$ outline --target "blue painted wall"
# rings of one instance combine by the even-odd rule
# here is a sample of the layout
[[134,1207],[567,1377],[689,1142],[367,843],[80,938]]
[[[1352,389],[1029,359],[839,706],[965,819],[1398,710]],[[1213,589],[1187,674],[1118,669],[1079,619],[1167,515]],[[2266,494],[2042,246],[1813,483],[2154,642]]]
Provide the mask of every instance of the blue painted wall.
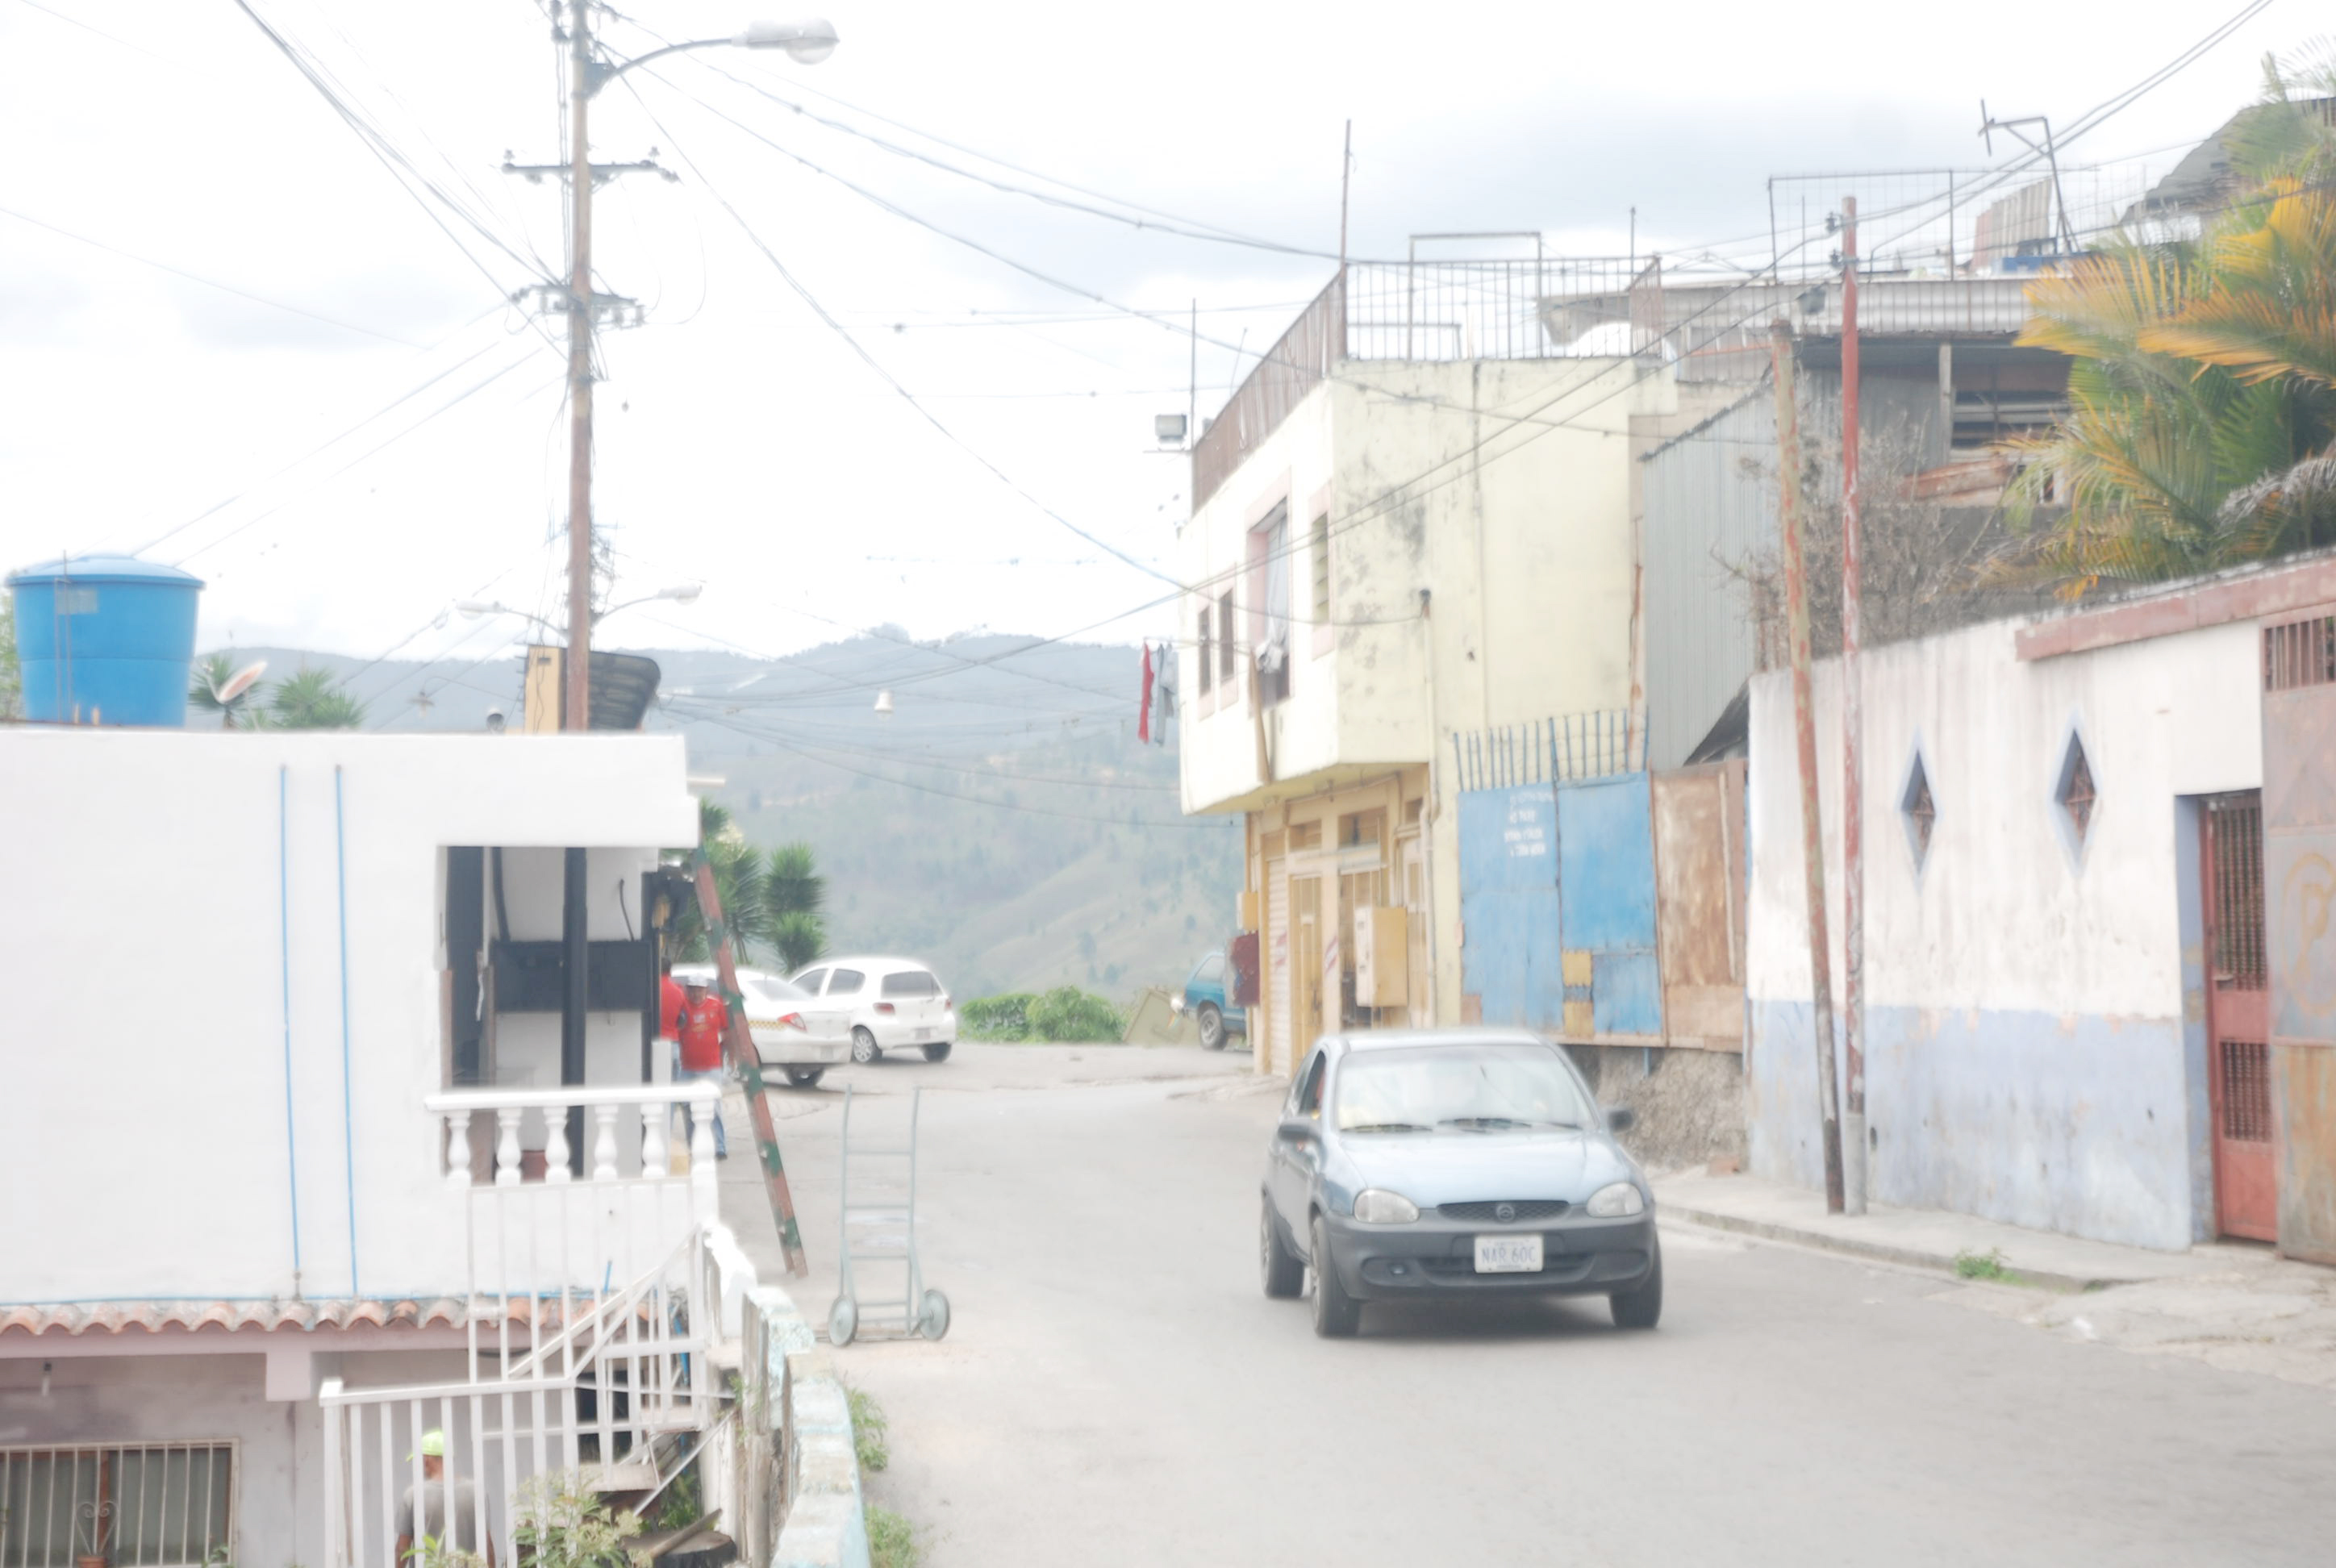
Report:
[[[2179,1251],[2200,1234],[2191,1154],[2194,1115],[2186,1042],[2181,1019],[2119,1019],[2018,1010],[1868,1008],[1869,1195],[1879,1203],[1948,1210],[2125,1244]],[[1807,1002],[1753,998],[1745,1068],[1748,1141],[1754,1174],[1810,1188],[1822,1186],[1811,1008]]]
[[1661,1031],[1661,990],[1657,961],[1655,884],[1649,774],[1638,773],[1583,783],[1543,784],[1461,793],[1459,801],[1463,991],[1480,998],[1483,1021],[1562,1030],[1564,1020],[1563,951],[1589,951],[1593,977],[1588,989],[1574,988],[1572,999],[1591,1001],[1593,1030],[1599,1035],[1656,1036]]
[[1463,896],[1462,969],[1464,991],[1481,998],[1483,1022],[1554,1027],[1562,1016],[1563,997],[1557,881],[1558,813],[1550,785],[1543,784],[1461,793],[1458,819],[1459,859]]
[[1562,946],[1591,952],[1593,1022],[1599,1035],[1659,1035],[1661,1030],[1661,993],[1657,967],[1656,902],[1649,775],[1640,772],[1592,782],[1563,784],[1557,789]]

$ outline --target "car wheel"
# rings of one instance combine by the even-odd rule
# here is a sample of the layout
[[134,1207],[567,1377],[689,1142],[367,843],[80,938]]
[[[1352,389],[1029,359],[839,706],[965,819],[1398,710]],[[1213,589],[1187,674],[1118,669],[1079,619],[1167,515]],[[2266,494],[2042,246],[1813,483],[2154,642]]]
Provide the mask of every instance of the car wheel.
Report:
[[852,1038],[852,1058],[854,1063],[864,1065],[874,1063],[881,1058],[881,1052],[871,1031],[864,1027],[854,1027]]
[[809,1089],[816,1086],[823,1076],[824,1067],[788,1067],[784,1070],[787,1082],[793,1087],[800,1089]]
[[1319,1338],[1352,1337],[1358,1326],[1361,1302],[1348,1296],[1338,1281],[1335,1266],[1331,1264],[1326,1222],[1318,1213],[1312,1223],[1311,1239],[1315,1288],[1312,1324]]
[[1610,1307],[1614,1323],[1621,1329],[1650,1329],[1658,1326],[1662,1308],[1662,1273],[1659,1242],[1655,1249],[1653,1267],[1644,1283],[1633,1290],[1610,1294]]
[[1200,1043],[1205,1049],[1215,1050],[1222,1049],[1227,1043],[1227,1036],[1221,1011],[1215,1005],[1203,1003],[1198,1010],[1198,1029]]
[[1266,1297],[1280,1300],[1297,1299],[1302,1292],[1305,1264],[1282,1243],[1270,1199],[1261,1199],[1260,1244],[1263,1290]]
[[951,1053],[954,1042],[935,1042],[925,1045],[922,1049],[925,1059],[930,1063],[937,1064],[947,1060]]

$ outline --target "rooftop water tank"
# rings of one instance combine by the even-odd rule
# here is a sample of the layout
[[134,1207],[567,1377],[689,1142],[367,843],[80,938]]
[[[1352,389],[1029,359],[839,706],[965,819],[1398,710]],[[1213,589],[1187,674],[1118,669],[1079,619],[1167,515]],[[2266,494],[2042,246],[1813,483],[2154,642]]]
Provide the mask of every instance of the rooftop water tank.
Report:
[[201,579],[180,569],[120,555],[78,556],[24,569],[10,575],[25,716],[35,721],[176,727],[184,726]]

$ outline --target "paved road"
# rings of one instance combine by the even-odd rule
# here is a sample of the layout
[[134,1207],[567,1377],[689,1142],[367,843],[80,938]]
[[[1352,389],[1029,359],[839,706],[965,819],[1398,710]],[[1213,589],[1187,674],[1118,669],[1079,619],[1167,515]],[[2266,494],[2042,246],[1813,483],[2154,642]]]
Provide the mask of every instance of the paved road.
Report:
[[[893,1463],[872,1494],[921,1526],[931,1568],[1001,1564],[1383,1563],[2326,1563],[2336,1531],[2336,1401],[2321,1389],[2069,1340],[1978,1310],[1942,1280],[1672,1227],[1666,1231],[1667,1318],[1653,1335],[1614,1332],[1602,1302],[1370,1308],[1357,1340],[1316,1340],[1303,1306],[1260,1296],[1252,1246],[1258,1170],[1276,1101],[1197,1049],[966,1047],[941,1066],[886,1063],[832,1076],[819,1092],[774,1094],[816,1269],[797,1297],[818,1317],[832,1293],[834,1173],[842,1082],[858,1084],[869,1118],[904,1115],[910,1086],[924,1084],[926,1267],[957,1310],[946,1341],[852,1345],[838,1360],[891,1415]],[[748,1164],[725,1166],[725,1209],[774,1279],[777,1248]]]

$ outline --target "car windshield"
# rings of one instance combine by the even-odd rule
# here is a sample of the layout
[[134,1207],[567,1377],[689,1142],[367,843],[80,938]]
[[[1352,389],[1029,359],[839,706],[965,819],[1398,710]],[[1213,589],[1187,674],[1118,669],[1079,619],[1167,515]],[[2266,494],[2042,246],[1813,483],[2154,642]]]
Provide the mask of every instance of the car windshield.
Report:
[[774,1003],[805,999],[806,994],[803,989],[785,980],[772,976],[741,976],[741,987],[750,998],[762,1002]]
[[1573,1077],[1552,1047],[1521,1044],[1455,1045],[1352,1052],[1339,1066],[1335,1099],[1335,1126],[1348,1133],[1495,1133],[1588,1125],[1594,1113]]

